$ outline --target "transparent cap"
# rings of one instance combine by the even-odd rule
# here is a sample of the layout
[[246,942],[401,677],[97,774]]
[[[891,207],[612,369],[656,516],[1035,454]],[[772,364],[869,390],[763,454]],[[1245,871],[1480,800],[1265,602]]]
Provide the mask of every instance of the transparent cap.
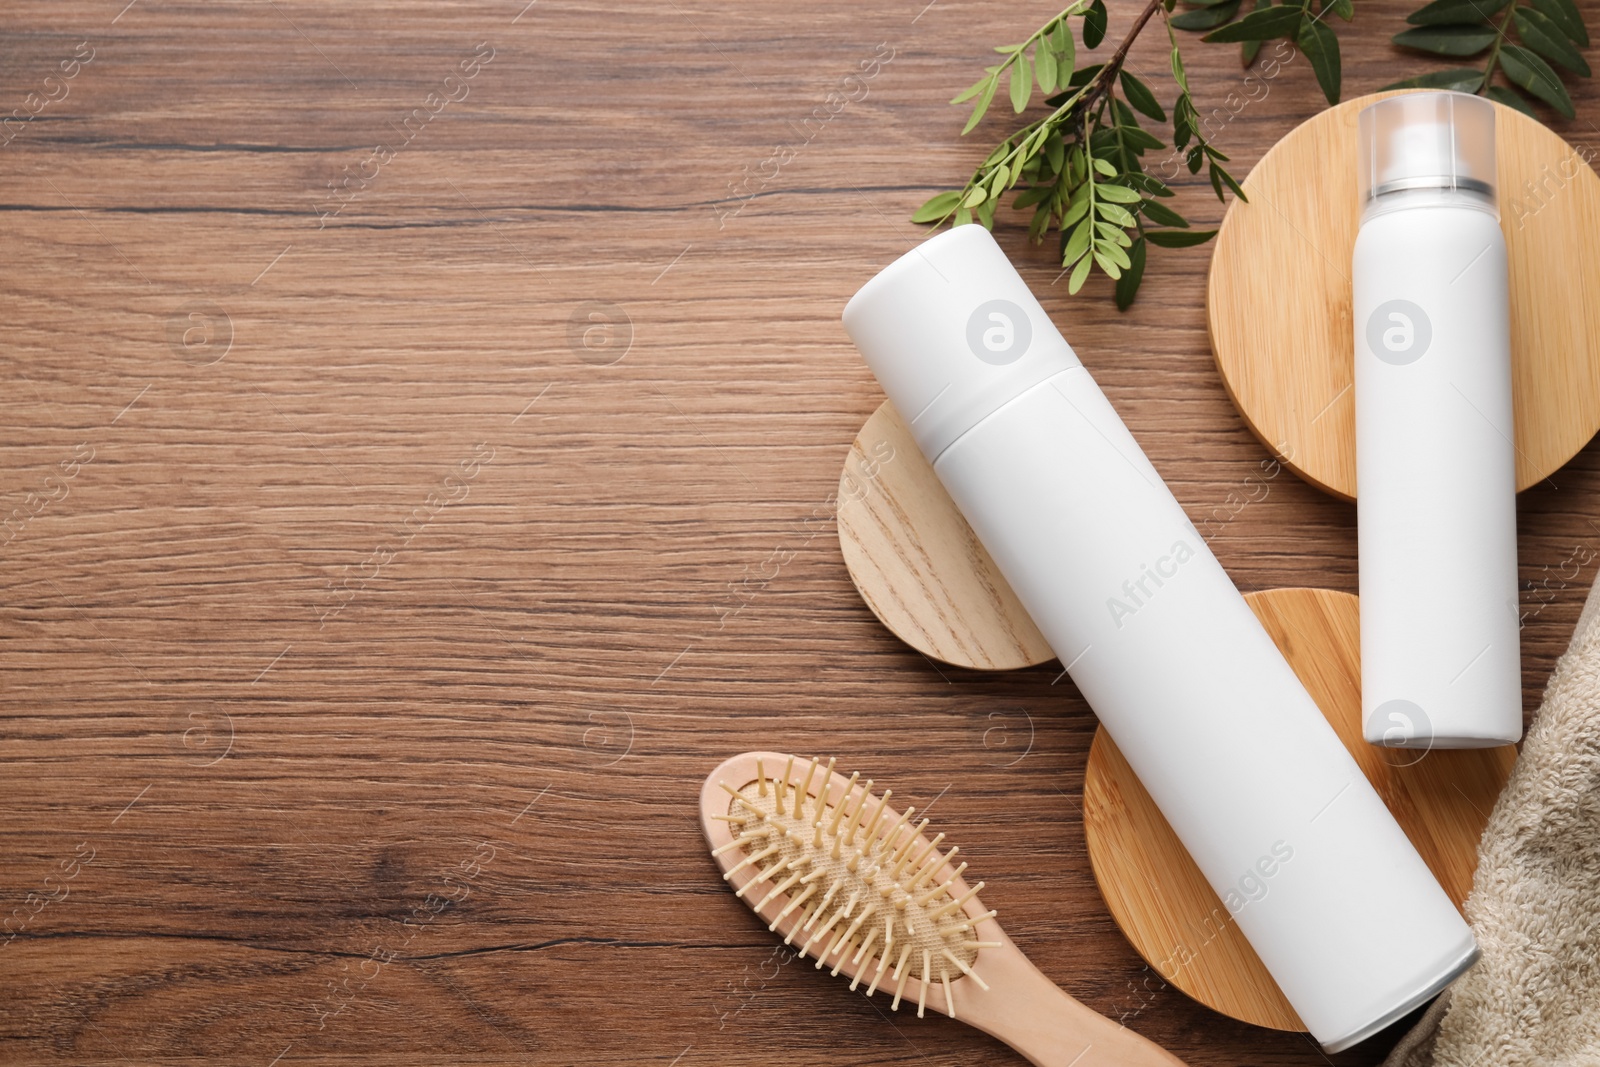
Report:
[[1495,198],[1496,171],[1494,105],[1487,99],[1459,92],[1423,91],[1389,97],[1363,108],[1358,119],[1359,168],[1358,175],[1361,202],[1365,204],[1388,193],[1411,189],[1457,189]]

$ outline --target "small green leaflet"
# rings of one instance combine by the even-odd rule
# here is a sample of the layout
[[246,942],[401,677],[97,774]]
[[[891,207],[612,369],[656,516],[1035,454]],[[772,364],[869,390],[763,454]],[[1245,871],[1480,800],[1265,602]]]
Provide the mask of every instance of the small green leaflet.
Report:
[[1131,106],[1148,117],[1157,121],[1166,121],[1166,113],[1161,107],[1154,94],[1145,84],[1125,68],[1120,75],[1120,82],[1126,99]]
[[1144,235],[1145,239],[1158,246],[1170,248],[1181,248],[1194,246],[1207,242],[1217,234],[1218,230],[1147,230]]
[[1206,35],[1201,40],[1214,43],[1251,41],[1293,37],[1297,34],[1304,12],[1299,6],[1279,5],[1251,12],[1238,21]]
[[1466,25],[1433,25],[1414,28],[1394,35],[1392,40],[1395,44],[1442,56],[1459,57],[1473,56],[1481,52],[1494,42],[1499,32],[1487,23]]
[[1330,105],[1338,103],[1341,89],[1341,63],[1339,43],[1335,34],[1323,21],[1314,18],[1305,20],[1300,27],[1297,38],[1298,45],[1310,60],[1319,85]]
[[1525,45],[1548,60],[1584,77],[1592,76],[1590,67],[1556,22],[1537,10],[1519,7],[1513,11],[1513,20],[1519,36]]
[[1479,23],[1505,8],[1512,0],[1435,0],[1407,17],[1406,22],[1416,26]]
[[1483,82],[1483,71],[1478,68],[1455,68],[1453,69],[1433,72],[1384,86],[1381,91],[1404,89],[1442,89],[1466,92],[1475,92]]
[[1525,48],[1505,43],[1500,50],[1499,57],[1501,68],[1512,82],[1551,106],[1564,117],[1570,119],[1576,116],[1574,105],[1559,77],[1542,58]]

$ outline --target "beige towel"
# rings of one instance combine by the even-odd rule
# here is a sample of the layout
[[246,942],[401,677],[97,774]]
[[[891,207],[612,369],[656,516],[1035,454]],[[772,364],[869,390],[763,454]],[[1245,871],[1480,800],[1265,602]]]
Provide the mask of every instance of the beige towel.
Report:
[[1590,592],[1569,649],[1558,662],[1507,786],[1492,812],[1479,847],[1479,860],[1465,912],[1483,951],[1479,962],[1439,998],[1384,1062],[1384,1067],[1591,1067],[1600,1066],[1600,584]]

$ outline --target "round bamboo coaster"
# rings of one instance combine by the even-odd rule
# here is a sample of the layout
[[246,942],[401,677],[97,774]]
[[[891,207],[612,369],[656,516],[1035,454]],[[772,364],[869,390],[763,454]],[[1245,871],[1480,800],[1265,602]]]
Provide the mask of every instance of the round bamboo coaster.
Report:
[[[894,409],[886,401],[864,425],[846,462],[839,488],[838,526],[844,559],[866,603],[893,633],[931,658],[974,669],[1017,669],[1050,661],[1054,655],[944,490]],[[1219,1012],[1252,1024],[1300,1030],[1296,1016],[1109,737],[1100,729],[1091,746],[1084,787],[1084,827],[1091,864],[1108,909],[1126,936],[1161,979]],[[1470,887],[1478,838],[1515,758],[1515,748],[1428,752],[1379,749],[1364,742],[1360,727],[1357,599],[1350,594],[1312,589],[1281,589],[1249,594],[1246,599],[1453,900],[1460,905]]]
[[[1243,183],[1250,202],[1233,201],[1222,223],[1210,269],[1207,300],[1211,345],[1224,383],[1244,420],[1270,451],[1308,482],[1343,499],[1356,499],[1350,266],[1360,214],[1356,182],[1356,123],[1359,110],[1385,94],[1373,94],[1329,108],[1297,127],[1267,152]],[[1600,428],[1600,305],[1590,296],[1600,289],[1600,180],[1589,164],[1593,149],[1575,149],[1541,123],[1513,109],[1496,104],[1499,201],[1509,259],[1517,482],[1520,491],[1548,476],[1573,456]]]

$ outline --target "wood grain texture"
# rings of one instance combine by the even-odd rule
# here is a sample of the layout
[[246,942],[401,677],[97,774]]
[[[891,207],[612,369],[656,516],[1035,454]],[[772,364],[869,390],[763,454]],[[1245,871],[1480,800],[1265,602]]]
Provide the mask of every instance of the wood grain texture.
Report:
[[[720,883],[695,823],[698,783],[726,755],[758,748],[827,752],[882,772],[969,846],[1012,936],[1053,982],[1196,1065],[1325,1065],[1305,1039],[1224,1020],[1155,980],[1109,918],[1086,858],[1079,802],[1095,720],[1059,671],[974,672],[935,666],[889,634],[860,600],[837,550],[833,519],[841,463],[881,395],[837,322],[849,294],[920,236],[905,219],[932,192],[960,181],[1008,125],[999,113],[966,140],[949,98],[987,62],[988,49],[1054,14],[1054,5],[674,3],[654,7],[489,0],[399,5],[43,0],[9,4],[0,34],[0,116],[12,112],[87,41],[95,56],[0,151],[0,492],[12,521],[0,550],[0,1016],[0,1060],[26,1063],[673,1064],[1002,1062],[994,1040],[939,1019],[888,1021],[825,975],[775,964],[771,936]],[[1069,300],[1051,254],[1005,217],[998,237],[1240,584],[1355,589],[1353,509],[1271,468],[1221,386],[1205,340],[1205,248],[1152,255],[1139,303],[1119,315],[1102,280]],[[1525,701],[1531,710],[1568,637],[1600,552],[1600,452],[1593,446],[1520,499]],[[1296,56],[1243,108],[1236,49],[1185,43],[1204,118],[1241,172],[1321,103],[1308,63]],[[1388,46],[1408,6],[1374,0],[1340,33],[1351,96],[1423,66]],[[1176,204],[1200,225],[1216,226],[1222,208],[1184,171]],[[462,98],[426,111],[483,41],[495,51]],[[1134,47],[1134,69],[1171,99],[1160,34]],[[1392,1034],[1333,1061],[1375,1064]],[[1112,0],[1113,41],[1134,12]],[[1595,115],[1595,88],[1582,83],[1579,114]]]
[[[1085,835],[1097,880],[1119,925],[1158,974],[1199,1001],[1236,1019],[1285,1030],[1303,1030],[1300,1020],[1109,736],[1101,729],[1093,741],[1084,788]],[[1424,751],[1379,748],[1365,742],[1361,724],[1358,602],[1350,593],[1302,588],[1261,591],[1247,595],[1248,603],[1452,900],[1461,908],[1471,887],[1478,840],[1515,760],[1516,746],[1474,750]]]
[[969,669],[1012,670],[1052,661],[1056,656],[940,482],[896,409],[885,399],[857,434],[840,477],[836,523],[843,560],[865,603],[890,631],[923,654],[948,664]]
[[[1219,373],[1246,422],[1270,451],[1309,482],[1345,500],[1356,499],[1356,479],[1350,265],[1360,217],[1356,170],[1358,113],[1383,94],[1371,94],[1330,108],[1288,133],[1261,160],[1243,184],[1251,202],[1231,205],[1217,239],[1207,293],[1209,331]],[[1559,469],[1600,430],[1600,310],[1589,297],[1600,285],[1600,179],[1588,164],[1595,151],[1580,140],[1576,147],[1542,124],[1504,105],[1495,104],[1497,164],[1501,219],[1508,257],[1517,486],[1524,490]]]

